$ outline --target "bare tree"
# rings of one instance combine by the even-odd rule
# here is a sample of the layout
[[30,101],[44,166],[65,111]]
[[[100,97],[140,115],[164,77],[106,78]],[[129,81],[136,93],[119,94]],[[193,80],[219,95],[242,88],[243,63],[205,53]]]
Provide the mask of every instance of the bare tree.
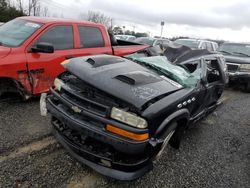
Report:
[[48,7],[43,7],[41,11],[40,15],[45,17],[49,17],[49,11]]
[[38,5],[37,3],[35,7],[33,7],[33,15],[36,16],[41,16],[41,6],[39,2]]
[[87,18],[88,21],[92,21],[92,22],[104,24],[106,27],[110,27],[111,23],[111,20],[113,20],[109,17],[100,12],[90,11],[88,11]]
[[17,5],[19,10],[22,12],[24,12],[24,9],[23,0],[17,0],[18,5]]
[[[38,11],[40,10],[40,2],[39,1],[41,0],[29,0],[28,5],[28,15],[31,16],[29,15],[38,16],[39,15]],[[32,13],[33,11],[33,15]]]
[[12,0],[16,2],[15,4],[16,8],[17,8],[21,11],[25,13],[29,16],[33,15],[34,16],[40,16],[44,10],[46,13],[47,16],[48,12],[48,7],[45,11],[44,9],[46,7],[42,7],[40,3],[40,0]]

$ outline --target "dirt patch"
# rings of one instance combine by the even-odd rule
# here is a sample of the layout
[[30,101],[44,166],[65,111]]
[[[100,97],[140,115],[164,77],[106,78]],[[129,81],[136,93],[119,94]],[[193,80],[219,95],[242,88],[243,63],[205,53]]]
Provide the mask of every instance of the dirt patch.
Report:
[[71,181],[66,185],[66,188],[94,188],[99,186],[104,183],[102,182],[104,181],[103,177],[95,172],[91,172],[93,173],[86,175],[82,177],[80,176],[81,177],[77,176],[79,177],[73,177]]
[[18,148],[14,151],[10,153],[9,154],[4,156],[4,153],[1,157],[0,155],[0,163],[5,161],[6,160],[7,160],[23,156],[29,154],[30,154],[34,152],[39,151],[57,142],[56,141],[52,136],[50,137],[48,137],[36,142],[31,143],[25,146]]

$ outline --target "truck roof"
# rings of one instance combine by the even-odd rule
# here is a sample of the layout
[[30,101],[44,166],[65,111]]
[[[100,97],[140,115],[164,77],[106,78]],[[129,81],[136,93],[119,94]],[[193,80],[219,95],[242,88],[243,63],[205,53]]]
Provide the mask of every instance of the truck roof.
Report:
[[222,44],[227,44],[238,45],[236,44],[243,45],[250,45],[250,43],[248,42],[225,42]]
[[35,22],[44,23],[44,24],[49,23],[71,23],[86,24],[90,24],[99,26],[103,26],[103,24],[100,24],[87,21],[78,20],[70,19],[58,18],[44,17],[28,16],[24,16],[22,17],[17,18],[19,19],[23,19]]
[[216,43],[216,42],[208,40],[202,39],[188,38],[182,38],[175,40],[178,41],[176,40],[189,41],[193,41],[196,42],[194,41],[201,42],[199,41],[207,42]]

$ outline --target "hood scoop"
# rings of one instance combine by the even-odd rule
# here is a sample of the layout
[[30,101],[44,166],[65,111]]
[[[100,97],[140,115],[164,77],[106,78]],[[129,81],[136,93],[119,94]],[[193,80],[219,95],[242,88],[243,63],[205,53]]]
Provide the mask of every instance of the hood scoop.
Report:
[[126,76],[127,75],[119,75],[115,77],[117,79],[121,81],[130,85],[135,85],[135,80],[131,78]]
[[162,81],[162,78],[156,76],[148,72],[144,71],[134,71],[132,72],[120,75],[115,76],[114,78],[122,82],[126,83],[130,85],[144,85],[157,82]]
[[96,56],[89,58],[85,61],[90,64],[94,67],[94,68],[103,66],[108,65],[114,64],[117,63],[124,62],[124,60],[119,57],[107,56]]

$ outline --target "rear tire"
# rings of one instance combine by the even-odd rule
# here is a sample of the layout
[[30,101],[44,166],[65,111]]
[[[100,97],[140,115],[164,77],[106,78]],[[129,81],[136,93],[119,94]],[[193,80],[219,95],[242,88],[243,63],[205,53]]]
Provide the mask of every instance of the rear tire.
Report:
[[0,98],[1,100],[16,98],[20,98],[20,99],[24,96],[22,96],[20,91],[18,89],[16,84],[13,80],[6,78],[2,78],[0,81]]
[[10,93],[13,92],[14,88],[13,82],[11,80],[7,79],[1,79],[0,82],[0,98],[4,96],[6,93]]

